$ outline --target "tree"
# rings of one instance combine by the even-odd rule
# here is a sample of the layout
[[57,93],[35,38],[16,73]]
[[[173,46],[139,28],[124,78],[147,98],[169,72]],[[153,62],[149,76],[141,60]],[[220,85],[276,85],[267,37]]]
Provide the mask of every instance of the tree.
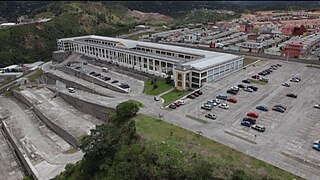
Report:
[[247,175],[243,170],[236,170],[234,172],[233,171],[232,180],[246,180],[250,179]]
[[120,125],[125,123],[126,122],[135,115],[139,110],[139,106],[135,103],[131,101],[127,101],[119,104],[118,105],[116,108],[116,120],[115,120],[117,125]]

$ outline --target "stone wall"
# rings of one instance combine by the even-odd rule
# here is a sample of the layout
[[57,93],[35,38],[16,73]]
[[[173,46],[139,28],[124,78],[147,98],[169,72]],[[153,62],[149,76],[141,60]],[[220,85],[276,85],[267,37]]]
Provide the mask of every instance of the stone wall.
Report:
[[61,51],[54,51],[52,54],[52,62],[55,63],[60,63],[67,59],[71,53],[72,52],[65,51],[67,52]]
[[68,93],[59,92],[58,95],[67,102],[73,106],[78,109],[78,110],[91,115],[103,121],[107,121],[110,114],[111,113],[115,111],[115,108],[103,106],[103,105],[98,104],[81,99],[79,99],[71,95],[67,94]]
[[14,149],[20,161],[29,175],[30,175],[36,180],[41,179],[40,176],[33,165],[32,164],[24,149],[18,146],[18,142],[14,136],[13,135],[11,131],[8,127],[5,121],[3,121],[1,127],[2,128],[5,135],[8,139],[10,143]]

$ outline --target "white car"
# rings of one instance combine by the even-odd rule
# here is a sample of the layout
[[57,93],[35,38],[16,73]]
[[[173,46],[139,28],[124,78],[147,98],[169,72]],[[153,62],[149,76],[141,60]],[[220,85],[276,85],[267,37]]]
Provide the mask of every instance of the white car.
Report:
[[217,106],[218,104],[213,100],[209,100],[208,99],[207,104],[212,104],[213,106]]
[[216,103],[218,104],[222,103],[221,102],[219,99],[216,99],[212,101]]
[[184,105],[186,103],[182,100],[178,100],[175,102],[181,103],[179,104]]
[[239,91],[239,87],[235,86],[231,87],[231,89],[235,91]]
[[320,144],[320,139],[316,140],[312,143],[316,143]]
[[320,104],[316,104],[315,103],[314,108],[316,108],[320,109]]
[[71,87],[69,88],[68,89],[69,93],[75,93],[75,89]]
[[249,92],[253,92],[253,89],[246,87],[248,88],[244,88],[244,91]]
[[221,103],[221,105],[220,103],[218,107],[224,109],[229,109],[229,105],[225,104],[226,103]]

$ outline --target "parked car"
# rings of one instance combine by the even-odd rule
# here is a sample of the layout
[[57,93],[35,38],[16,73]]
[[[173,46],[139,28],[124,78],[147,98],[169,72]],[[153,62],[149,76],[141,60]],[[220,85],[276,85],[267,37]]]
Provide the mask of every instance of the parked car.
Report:
[[279,107],[273,107],[272,110],[283,113],[285,112],[285,110]]
[[263,76],[267,75],[267,72],[263,71],[264,72],[259,72],[258,74]]
[[312,143],[315,143],[320,144],[320,140],[317,140]]
[[88,74],[90,75],[95,75],[95,72],[93,71]]
[[101,75],[100,73],[97,73],[93,76],[98,77],[102,76]]
[[180,105],[184,105],[185,103],[186,102],[182,100],[178,100],[176,101],[180,103]]
[[229,105],[225,104],[226,103],[222,103],[217,106],[220,108],[225,109],[229,109]]
[[244,83],[250,84],[251,82],[247,80],[242,80],[243,84]]
[[212,100],[212,101],[218,104],[222,103],[221,102],[219,99],[216,99]]
[[320,144],[316,143],[313,143],[312,148],[318,151],[320,151]]
[[297,98],[297,95],[292,93],[290,93],[285,95],[288,97]]
[[232,86],[230,89],[234,91],[239,91],[239,87],[235,86]]
[[174,104],[178,107],[180,107],[182,105],[177,101],[172,104]]
[[206,103],[211,105],[216,106],[219,104],[217,103],[212,100],[208,100]]
[[264,78],[260,78],[260,81],[268,83],[268,79]]
[[258,87],[254,86],[247,86],[247,88],[251,88],[253,91],[257,91],[258,89]]
[[275,64],[279,67],[283,66],[280,64],[279,64]]
[[87,62],[83,62],[83,65],[87,65],[88,63]]
[[203,104],[205,105],[201,105],[201,109],[210,110],[214,109],[213,108],[213,106],[208,104]]
[[186,97],[192,99],[193,99],[197,98],[192,94],[191,94]]
[[256,119],[248,117],[245,117],[244,119],[243,117],[243,121],[247,121],[251,123],[252,124],[256,124]]
[[274,107],[278,107],[283,109],[285,110],[288,109],[284,106],[282,105],[274,105]]
[[266,127],[265,129],[265,127],[260,125],[255,124],[251,126],[251,128],[256,130],[260,132],[265,132]]
[[216,118],[217,117],[213,114],[207,113],[209,114],[204,115],[206,116],[204,117],[215,120]]
[[294,78],[291,78],[290,81],[293,82],[299,82],[299,80]]
[[197,94],[201,95],[204,93],[202,91],[198,90],[194,92],[199,93]]
[[244,91],[249,92],[253,92],[253,89],[252,89],[248,87],[244,88]]
[[320,109],[320,104],[316,104],[315,103],[314,108],[316,108]]
[[75,89],[71,87],[69,89],[68,87],[68,92],[71,93],[75,93]]
[[171,104],[169,107],[169,108],[174,109],[178,108],[177,107],[175,104]]
[[259,114],[255,112],[249,112],[248,111],[247,116],[255,118],[258,118],[259,116]]
[[237,103],[237,99],[233,97],[229,97],[231,98],[227,98],[227,100],[228,102]]
[[111,80],[111,78],[109,77],[104,77],[104,80],[107,81]]
[[261,106],[257,106],[256,109],[264,111],[268,111],[268,107],[263,105],[259,105]]
[[156,101],[160,101],[160,98],[158,96],[154,96],[154,100]]
[[110,83],[114,84],[120,82],[118,80],[114,80]]
[[242,84],[241,84],[236,85],[240,88],[246,88],[246,86]]
[[235,91],[231,89],[227,90],[227,93],[231,94],[236,95],[238,91]]
[[197,97],[200,95],[196,92],[194,92],[193,95]]
[[227,96],[226,95],[222,95],[220,94],[215,97],[219,99],[226,100],[227,98]]
[[260,76],[259,75],[255,75],[250,78],[256,79],[260,79]]
[[292,77],[292,79],[297,79],[295,80],[301,81],[301,79],[297,77]]
[[251,125],[251,123],[247,121],[242,121],[241,124],[243,126],[250,127]]
[[131,87],[129,85],[125,83],[121,83],[119,86],[124,89],[127,89]]
[[287,83],[282,83],[282,86],[289,87],[291,86]]

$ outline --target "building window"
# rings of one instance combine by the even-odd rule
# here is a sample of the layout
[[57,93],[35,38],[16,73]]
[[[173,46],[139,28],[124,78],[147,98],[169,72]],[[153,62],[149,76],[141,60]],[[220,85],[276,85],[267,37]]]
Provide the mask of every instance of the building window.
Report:
[[198,74],[200,73],[195,72],[192,72],[192,76],[197,77],[201,76]]
[[203,77],[207,76],[207,72],[203,72],[202,74],[201,72],[201,77]]
[[178,87],[182,87],[182,82],[180,81],[178,81]]
[[182,80],[182,74],[180,73],[178,73],[178,80]]

